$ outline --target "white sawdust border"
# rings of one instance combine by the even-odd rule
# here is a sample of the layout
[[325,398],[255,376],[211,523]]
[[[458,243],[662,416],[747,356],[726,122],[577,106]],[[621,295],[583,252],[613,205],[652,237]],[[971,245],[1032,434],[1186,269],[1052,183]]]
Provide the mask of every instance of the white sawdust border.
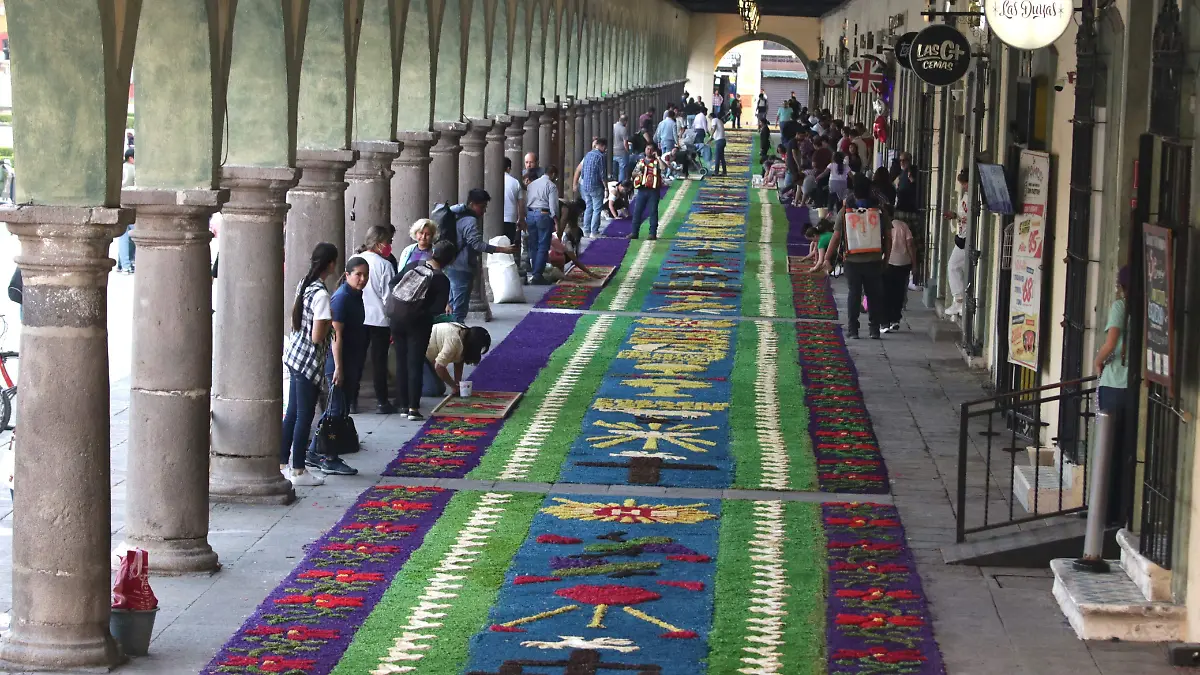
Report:
[[757,350],[758,369],[755,385],[755,404],[757,420],[756,433],[761,455],[761,488],[783,490],[789,488],[790,460],[781,427],[780,397],[782,393],[779,389],[779,340],[776,324],[770,321],[755,321],[758,333]]
[[[654,241],[646,240],[640,244],[638,253],[622,281],[609,306],[610,311],[624,311],[637,289],[638,284],[654,251]],[[676,191],[666,211],[659,219],[660,224],[665,228],[674,218],[690,186],[690,181],[685,180]]]
[[783,671],[783,661],[785,604],[788,590],[783,554],[783,545],[785,537],[784,506],[782,501],[754,501],[755,532],[748,544],[754,579],[749,590],[750,604],[746,617],[745,645],[741,650],[747,654],[740,659],[746,666],[737,671],[745,675],[777,675]]

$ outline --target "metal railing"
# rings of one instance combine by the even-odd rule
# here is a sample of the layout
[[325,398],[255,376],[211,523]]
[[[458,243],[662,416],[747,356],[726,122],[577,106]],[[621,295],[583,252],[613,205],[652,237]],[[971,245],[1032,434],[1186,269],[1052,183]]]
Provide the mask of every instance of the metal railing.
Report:
[[[1087,510],[1088,452],[1097,378],[1089,377],[995,396],[961,404],[960,419],[956,513],[956,539],[960,544],[971,534],[1006,528],[1012,528]],[[1064,409],[1078,411],[1079,424],[1073,426],[1074,437],[1048,439],[1059,447],[1050,466],[1042,464],[1041,432],[1054,417],[1043,411],[1045,405],[1053,403]],[[1078,462],[1072,460],[1071,448],[1082,447]],[[1017,458],[1026,455],[1026,446],[1036,448],[1028,460]],[[1011,424],[1014,418],[1027,420],[1028,424]],[[979,444],[974,442],[972,431],[980,438]]]

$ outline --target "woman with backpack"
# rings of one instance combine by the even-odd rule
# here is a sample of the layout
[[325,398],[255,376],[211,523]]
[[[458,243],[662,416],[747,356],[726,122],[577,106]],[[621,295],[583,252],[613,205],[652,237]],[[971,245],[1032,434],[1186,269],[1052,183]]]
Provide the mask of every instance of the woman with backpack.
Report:
[[[320,243],[312,251],[309,270],[297,288],[291,316],[291,335],[282,360],[290,373],[287,410],[284,418],[280,457],[280,470],[296,486],[318,486],[324,484],[324,476],[306,471],[306,458],[317,402],[325,371],[326,347],[331,331],[333,318],[330,306],[330,297],[323,280],[335,272],[338,255],[337,247],[329,243]],[[335,381],[342,375],[335,371]]]
[[409,421],[420,421],[425,418],[420,411],[423,378],[425,373],[425,358],[436,316],[445,313],[450,297],[450,282],[442,270],[454,260],[458,250],[452,242],[443,240],[433,245],[431,258],[410,262],[397,276],[389,292],[388,305],[392,340],[397,352],[398,407],[406,413]]

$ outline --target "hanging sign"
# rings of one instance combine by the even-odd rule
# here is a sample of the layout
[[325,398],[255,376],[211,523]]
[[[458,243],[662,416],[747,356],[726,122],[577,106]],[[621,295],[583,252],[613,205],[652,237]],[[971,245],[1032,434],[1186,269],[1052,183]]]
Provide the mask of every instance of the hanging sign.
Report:
[[897,63],[903,68],[911,70],[912,68],[910,57],[910,53],[912,45],[918,34],[917,32],[909,32],[900,37],[897,42],[895,48],[895,54]]
[[1036,371],[1040,362],[1042,290],[1042,263],[1044,252],[1045,219],[1049,192],[1050,158],[1048,153],[1025,150],[1021,153],[1018,172],[1021,189],[1022,212],[1013,223],[1009,317],[1009,362]]
[[1173,332],[1173,278],[1172,255],[1173,243],[1171,231],[1165,228],[1148,224],[1144,226],[1145,308],[1144,342],[1146,350],[1144,373],[1146,379],[1162,385],[1173,391],[1173,379],[1172,375],[1174,339]]
[[1026,50],[1037,49],[1051,44],[1064,34],[1072,19],[1074,7],[1074,0],[990,0],[985,7],[988,25],[1001,41],[1014,48]]
[[922,81],[935,86],[944,86],[952,84],[963,77],[970,68],[971,56],[971,46],[963,34],[948,25],[934,24],[920,32],[913,41],[909,56],[912,69]]
[[858,93],[873,92],[878,94],[884,91],[884,68],[882,62],[873,58],[865,57],[853,62],[848,72],[848,79],[850,90]]

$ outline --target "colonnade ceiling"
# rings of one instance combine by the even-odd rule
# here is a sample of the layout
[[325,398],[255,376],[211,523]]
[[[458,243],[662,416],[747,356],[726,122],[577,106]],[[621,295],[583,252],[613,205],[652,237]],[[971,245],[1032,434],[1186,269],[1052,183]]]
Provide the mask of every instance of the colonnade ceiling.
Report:
[[394,141],[402,134],[574,100],[594,99],[686,77],[689,14],[667,0],[211,0],[205,3],[101,2],[90,12],[70,0],[10,0],[7,4],[14,65],[15,160],[23,167],[17,201],[117,205],[120,199],[120,166],[131,68],[135,87],[140,186],[169,189],[213,188],[221,166],[295,167],[297,152],[348,149],[352,141]]

